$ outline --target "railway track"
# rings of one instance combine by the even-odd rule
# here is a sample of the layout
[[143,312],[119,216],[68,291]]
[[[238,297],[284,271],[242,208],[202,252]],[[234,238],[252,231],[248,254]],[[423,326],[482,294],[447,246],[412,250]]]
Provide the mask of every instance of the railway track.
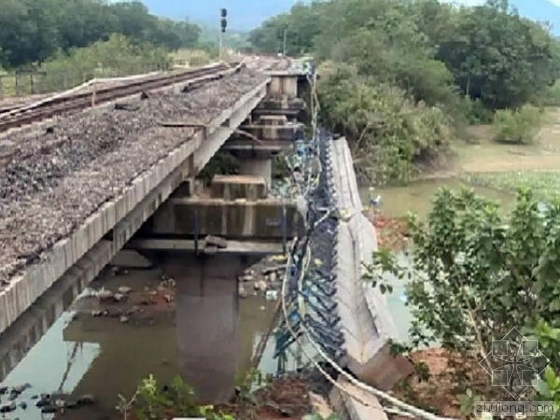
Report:
[[230,70],[239,68],[240,62],[227,64],[222,63],[163,76],[158,76],[117,86],[103,88],[84,93],[80,93],[43,100],[30,105],[28,104],[18,107],[7,107],[0,110],[0,133],[4,132],[9,129],[19,127],[41,121],[52,117],[86,109],[133,95],[165,87],[173,84],[194,81],[204,82],[220,78]]

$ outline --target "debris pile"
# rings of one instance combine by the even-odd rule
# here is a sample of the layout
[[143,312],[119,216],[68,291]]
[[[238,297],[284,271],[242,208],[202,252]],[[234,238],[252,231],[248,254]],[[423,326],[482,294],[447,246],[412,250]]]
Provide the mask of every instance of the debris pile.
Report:
[[282,281],[286,268],[286,256],[282,255],[267,257],[247,270],[238,278],[238,293],[241,298],[246,298],[250,296],[256,296],[261,295],[265,296],[267,300],[277,300]]

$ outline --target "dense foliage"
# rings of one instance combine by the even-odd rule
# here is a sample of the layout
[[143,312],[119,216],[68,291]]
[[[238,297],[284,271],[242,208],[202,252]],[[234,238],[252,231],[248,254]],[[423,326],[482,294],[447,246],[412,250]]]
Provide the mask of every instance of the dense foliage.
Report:
[[[552,371],[537,390],[527,390],[513,379],[507,386],[511,393],[523,391],[523,398],[533,398],[537,392],[546,395],[548,387],[560,390],[560,385],[552,377],[560,368],[560,327],[558,315],[560,308],[559,270],[556,262],[560,254],[560,201],[554,201],[543,207],[528,190],[520,190],[513,210],[508,213],[495,202],[476,195],[469,189],[454,191],[443,189],[438,192],[433,201],[433,207],[426,222],[421,222],[414,216],[409,217],[408,226],[412,241],[409,251],[410,265],[404,266],[387,251],[377,251],[374,265],[370,266],[368,278],[374,279],[387,291],[383,273],[388,271],[407,281],[406,296],[414,318],[409,332],[411,341],[403,348],[410,350],[437,343],[462,360],[461,378],[452,392],[463,393],[463,403],[470,399],[508,398],[503,389],[492,385],[492,377],[477,367],[479,363],[491,371],[497,367],[493,358],[484,358],[495,348],[492,340],[501,340],[515,327],[527,337],[539,340],[540,348],[551,362]],[[523,337],[518,334],[507,338],[514,345],[519,345]],[[538,374],[546,367],[546,360],[535,360]]]
[[[393,160],[375,181],[410,179],[412,169],[424,157],[429,158],[446,148],[439,133],[429,140],[430,131],[449,134],[450,127],[469,122],[489,121],[494,110],[520,107],[543,97],[560,75],[560,44],[544,26],[521,17],[509,7],[507,0],[490,0],[483,6],[459,8],[437,0],[329,0],[295,5],[289,13],[276,16],[251,33],[249,40],[257,50],[269,53],[284,51],[289,55],[311,54],[320,62],[331,61],[339,71],[331,71],[319,82],[325,86],[320,97],[324,122],[339,131],[343,131],[353,143],[360,141],[362,155],[375,150],[397,158],[396,168]],[[390,103],[400,125],[407,121],[404,131],[395,130],[394,120],[387,116],[385,102]],[[368,125],[381,126],[396,141],[388,140],[375,128],[364,129]],[[329,93],[325,91],[345,83],[347,89]],[[440,118],[442,113],[452,118]],[[379,158],[369,166],[379,164]]]
[[100,0],[0,0],[0,66],[7,68],[35,62],[41,62],[59,51],[67,52],[71,49],[85,47],[95,42],[108,40],[111,34],[120,33],[139,43],[152,43],[172,49],[196,45],[201,28],[188,22],[179,22],[158,18],[150,14],[145,6],[140,1],[111,3]]
[[383,184],[390,180],[406,182],[413,176],[416,164],[429,161],[437,157],[438,151],[446,147],[451,134],[448,124],[448,117],[438,108],[415,103],[407,96],[405,91],[389,84],[379,84],[372,78],[359,75],[354,67],[347,65],[336,65],[326,62],[321,71],[326,80],[319,87],[323,117],[335,131],[353,140],[353,157],[360,163],[357,168],[360,175],[378,184]]
[[[472,190],[465,189],[459,192],[440,190],[433,200],[433,207],[426,222],[420,222],[414,217],[409,217],[409,231],[412,241],[410,252],[411,267],[399,266],[396,258],[383,251],[376,254],[376,263],[369,268],[371,278],[376,278],[383,271],[395,272],[402,278],[408,277],[406,297],[414,317],[410,332],[411,349],[437,342],[446,349],[461,356],[462,361],[472,360],[475,366],[493,349],[493,340],[500,340],[513,328],[517,328],[527,336],[539,338],[541,349],[552,362],[551,367],[556,371],[560,370],[559,335],[560,290],[558,286],[560,249],[560,201],[553,201],[546,206],[535,200],[530,190],[520,190],[515,207],[508,214],[496,203],[476,195]],[[490,376],[471,368],[463,372],[465,379],[456,385],[464,391],[469,388],[489,398],[501,389],[491,386]],[[545,395],[546,385],[538,390]],[[556,386],[554,381],[549,378],[550,386]],[[524,397],[535,396],[530,391]]]

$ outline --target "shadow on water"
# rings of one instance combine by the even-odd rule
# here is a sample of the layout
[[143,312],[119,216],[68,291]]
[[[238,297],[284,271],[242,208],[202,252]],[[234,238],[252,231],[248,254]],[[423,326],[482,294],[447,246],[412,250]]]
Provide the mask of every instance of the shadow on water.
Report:
[[[179,373],[175,311],[172,304],[161,308],[137,305],[138,316],[123,317],[121,310],[99,316],[100,303],[98,297],[90,297],[91,289],[86,289],[77,300],[72,300],[80,291],[75,285],[55,286],[32,309],[22,320],[0,337],[0,355],[2,359],[3,386],[13,387],[28,383],[32,385],[14,400],[18,408],[0,419],[36,420],[48,418],[35,405],[39,394],[64,394],[75,400],[82,395],[94,395],[96,400],[95,407],[67,411],[63,418],[77,419],[116,418],[114,409],[119,393],[126,397],[132,395],[141,378],[153,374],[162,385]],[[238,373],[247,372],[251,366],[251,360],[261,338],[267,331],[271,323],[277,302],[267,302],[263,297],[251,297],[239,301]],[[132,288],[131,295],[156,290],[162,279],[162,269],[132,270],[121,276],[113,276],[107,271],[91,284],[91,288],[113,290],[123,286]],[[276,361],[272,360],[274,340],[269,340],[259,368],[265,373],[275,373]],[[0,397],[0,406],[11,403],[6,394]],[[22,402],[28,406],[24,410],[21,406]]]

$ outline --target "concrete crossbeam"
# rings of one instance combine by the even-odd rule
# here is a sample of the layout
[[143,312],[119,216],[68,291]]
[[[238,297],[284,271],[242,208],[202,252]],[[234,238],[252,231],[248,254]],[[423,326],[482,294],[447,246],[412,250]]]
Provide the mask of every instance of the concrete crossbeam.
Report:
[[225,200],[233,200],[245,198],[252,201],[266,198],[268,193],[265,179],[261,177],[238,175],[217,175],[213,177],[210,187],[210,198],[221,198]]
[[[265,142],[271,140],[294,140],[297,131],[303,131],[303,125],[298,123],[289,123],[284,125],[246,124],[240,127],[240,129],[251,134],[254,137]],[[242,138],[246,138],[243,133],[239,133],[233,138],[237,139]]]
[[[207,242],[203,239],[196,244],[194,240],[178,239],[133,239],[126,245],[126,249],[167,251],[186,251],[193,252],[198,249],[202,253],[206,253],[207,246]],[[235,240],[234,240],[227,240],[224,248],[217,247],[217,253],[252,255],[267,255],[283,253],[284,249],[283,244],[278,241]]]
[[[248,201],[244,199],[232,201],[221,199],[214,199],[194,197],[190,198],[172,198],[154,215],[150,233],[157,236],[171,235],[192,237],[195,231],[200,235],[213,235],[225,237],[231,239],[250,238],[254,240],[267,240],[274,239],[281,240],[285,237],[290,238],[294,236],[299,226],[300,218],[294,203],[290,202],[283,204],[281,200],[275,199],[265,199],[253,201]],[[283,205],[285,211],[286,228],[284,233],[282,226]]]

